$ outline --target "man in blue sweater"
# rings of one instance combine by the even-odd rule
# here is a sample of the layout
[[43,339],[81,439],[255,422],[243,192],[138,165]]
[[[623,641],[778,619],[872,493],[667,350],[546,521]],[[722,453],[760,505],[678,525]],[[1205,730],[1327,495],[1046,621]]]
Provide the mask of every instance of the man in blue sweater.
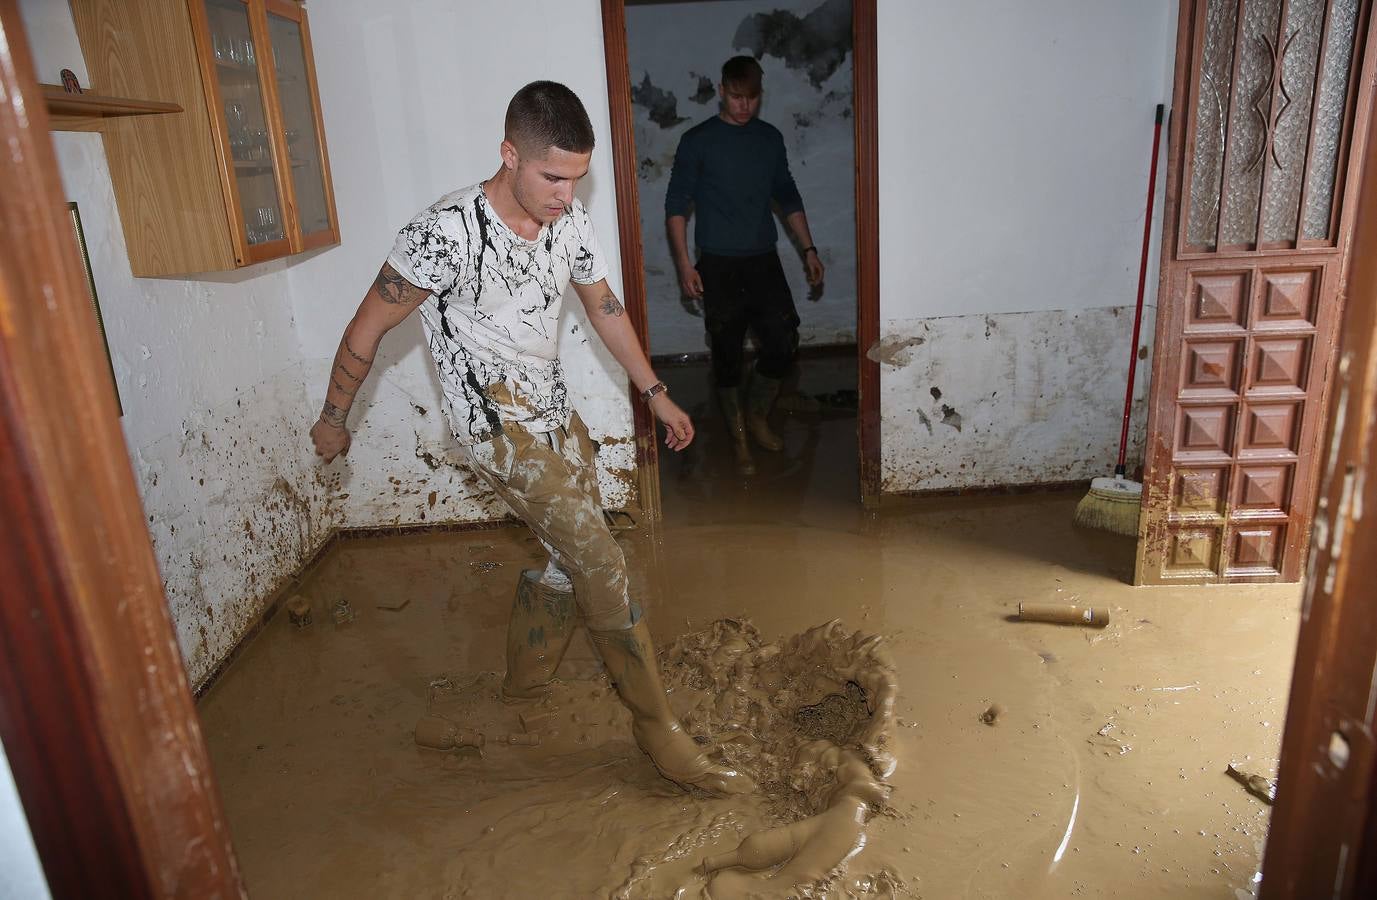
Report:
[[[779,451],[784,443],[770,428],[768,417],[783,379],[793,364],[798,344],[799,318],[776,249],[777,233],[772,207],[776,207],[803,250],[808,283],[819,286],[825,270],[813,243],[801,197],[789,169],[781,131],[757,118],[761,102],[763,71],[754,57],[740,56],[727,60],[722,69],[720,114],[686,131],[678,146],[665,202],[668,230],[682,291],[702,302],[719,399],[732,441],[738,471],[745,476],[756,472],[746,432],[766,451]],[[741,396],[743,342],[748,328],[756,335],[759,353],[743,411]],[[696,215],[695,240],[700,256],[695,267],[687,247],[687,218]]]

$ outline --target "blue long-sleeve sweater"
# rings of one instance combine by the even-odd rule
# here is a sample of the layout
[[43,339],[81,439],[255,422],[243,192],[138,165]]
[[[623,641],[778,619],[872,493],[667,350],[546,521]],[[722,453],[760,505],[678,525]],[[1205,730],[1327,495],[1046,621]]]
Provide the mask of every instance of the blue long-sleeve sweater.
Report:
[[757,118],[744,125],[733,125],[716,116],[684,132],[677,149],[665,203],[666,217],[695,215],[695,243],[701,251],[728,256],[749,256],[774,250],[778,235],[771,207],[772,200],[785,216],[805,208],[789,168],[781,131]]

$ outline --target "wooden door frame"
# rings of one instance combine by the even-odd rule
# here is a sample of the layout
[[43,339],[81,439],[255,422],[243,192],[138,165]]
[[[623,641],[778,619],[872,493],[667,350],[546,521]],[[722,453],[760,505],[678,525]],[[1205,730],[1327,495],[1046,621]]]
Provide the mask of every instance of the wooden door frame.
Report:
[[118,418],[115,396],[66,209],[43,100],[15,2],[0,0],[0,179],[0,504],[10,521],[0,548],[0,736],[53,897],[235,897],[244,895]]
[[[858,392],[859,400],[857,429],[861,500],[868,507],[876,506],[880,497],[880,365],[866,354],[879,341],[879,217],[877,33],[877,0],[853,0],[853,110],[856,174],[855,186]],[[631,89],[626,34],[624,0],[601,0],[601,4],[623,281],[624,304],[642,344],[649,353],[648,322]],[[640,506],[647,519],[659,519],[660,503],[657,447],[653,417],[633,393],[632,402],[635,425]]]
[[[1377,253],[1355,254],[1349,276],[1347,301],[1334,383],[1335,394],[1322,447],[1327,459],[1322,471],[1294,671],[1308,675],[1292,682],[1280,762],[1279,792],[1268,835],[1261,893],[1263,900],[1297,900],[1319,896],[1348,897],[1377,896],[1377,650],[1377,606],[1372,603],[1372,589],[1377,580],[1377,416]],[[1367,144],[1353,245],[1377,247],[1377,141]],[[1347,760],[1330,755],[1331,736],[1338,733],[1347,744]]]

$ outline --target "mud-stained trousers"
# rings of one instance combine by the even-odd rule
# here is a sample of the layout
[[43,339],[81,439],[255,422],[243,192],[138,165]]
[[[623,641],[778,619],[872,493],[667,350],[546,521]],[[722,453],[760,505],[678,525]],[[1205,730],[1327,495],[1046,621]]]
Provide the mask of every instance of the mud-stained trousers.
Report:
[[551,556],[541,581],[559,590],[573,589],[580,610],[589,629],[610,631],[631,628],[640,614],[631,602],[625,557],[606,524],[598,486],[593,445],[582,419],[574,412],[567,427],[535,434],[516,423],[503,423],[503,432],[492,440],[471,446],[470,451],[475,470],[534,532]]

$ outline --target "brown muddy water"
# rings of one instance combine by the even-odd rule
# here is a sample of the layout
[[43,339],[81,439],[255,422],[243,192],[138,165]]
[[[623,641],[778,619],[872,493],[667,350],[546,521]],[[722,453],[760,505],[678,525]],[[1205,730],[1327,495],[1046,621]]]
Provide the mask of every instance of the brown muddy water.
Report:
[[[1025,897],[1233,898],[1253,895],[1269,813],[1225,768],[1274,776],[1298,624],[1296,587],[1131,588],[1132,542],[1071,527],[1077,493],[901,501],[868,518],[853,501],[851,418],[825,413],[783,424],[789,448],[749,484],[733,480],[708,428],[695,455],[664,461],[666,523],[622,536],[661,655],[672,704],[691,733],[711,733],[762,785],[757,796],[716,799],[686,794],[664,780],[631,741],[629,725],[584,637],[576,638],[551,699],[517,707],[499,700],[507,614],[521,569],[542,563],[538,545],[519,528],[349,541],[337,546],[306,588],[314,623],[301,630],[277,615],[204,699],[200,709],[246,884],[252,897],[676,898],[774,896],[977,898]],[[841,872],[807,890],[793,890],[720,860],[749,835],[835,807],[865,823]],[[820,657],[804,632],[835,619],[833,646],[855,647],[875,633],[899,687],[879,756],[892,759],[893,771],[866,781],[884,759],[847,760],[813,742],[825,736],[860,746],[876,691],[854,693],[866,674]],[[1081,602],[1111,609],[1105,630],[1008,621],[1020,602]],[[429,712],[486,735],[485,748],[444,753],[416,747],[412,729]],[[337,627],[329,611],[338,598],[348,598],[357,617]],[[852,807],[833,797],[838,777],[860,786]],[[541,732],[535,748],[507,738]]]

